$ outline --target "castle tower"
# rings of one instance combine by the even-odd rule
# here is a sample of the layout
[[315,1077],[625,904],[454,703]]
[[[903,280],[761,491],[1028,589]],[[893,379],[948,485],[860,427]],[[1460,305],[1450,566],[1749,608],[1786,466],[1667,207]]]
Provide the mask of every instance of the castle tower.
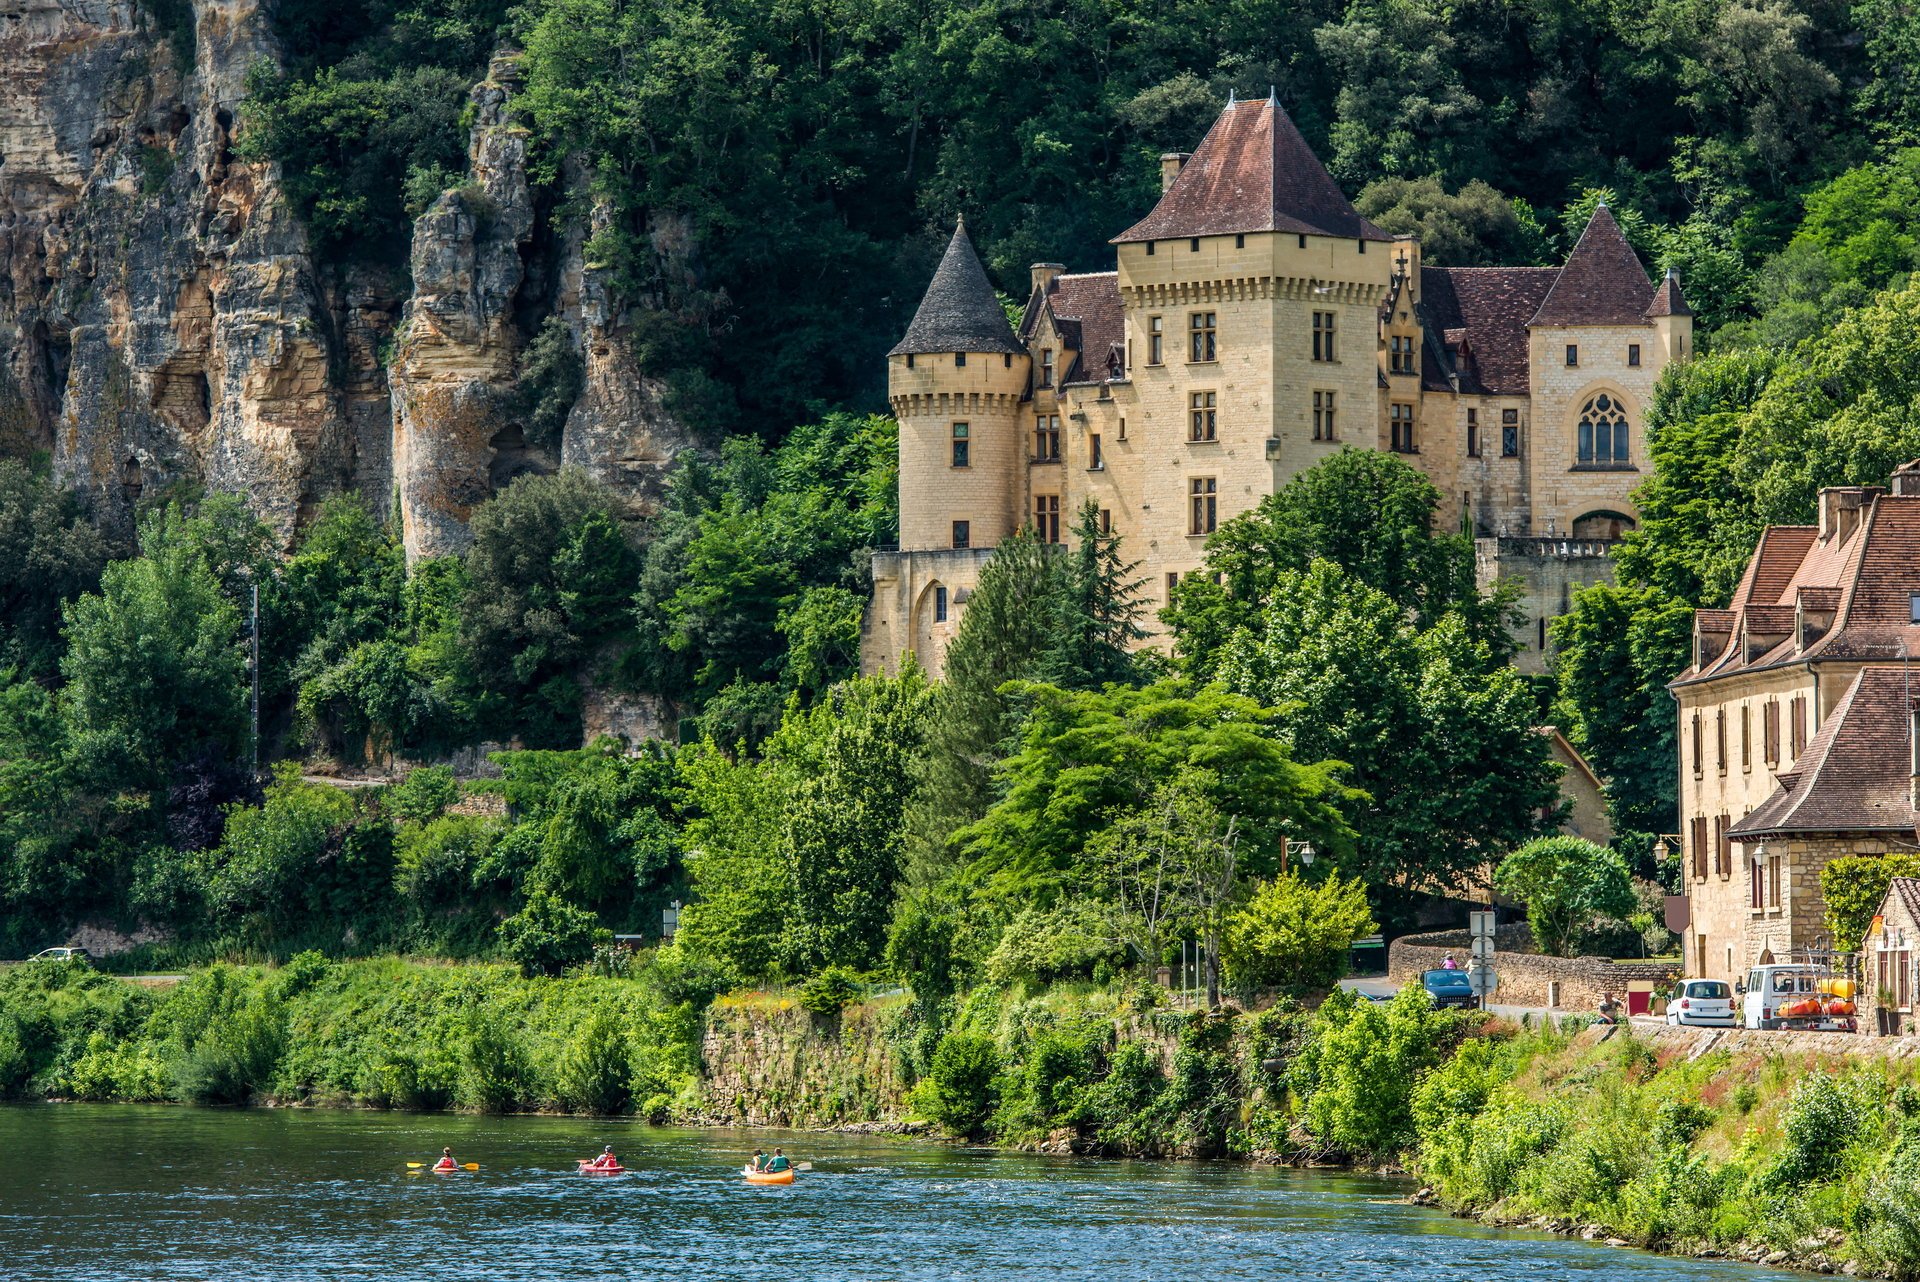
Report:
[[1021,404],[1029,383],[1028,354],[1011,328],[961,220],[905,336],[889,353],[889,400],[899,424],[901,546],[905,551],[992,547],[1019,528],[1022,514],[1025,456]]
[[862,670],[896,670],[911,657],[936,676],[942,670],[946,647],[957,631],[963,607],[993,549],[1023,523],[1027,458],[1023,403],[1030,377],[1028,351],[1015,335],[961,220],[907,332],[888,355],[889,400],[899,426],[900,550],[876,553],[873,566],[874,594],[863,625]]

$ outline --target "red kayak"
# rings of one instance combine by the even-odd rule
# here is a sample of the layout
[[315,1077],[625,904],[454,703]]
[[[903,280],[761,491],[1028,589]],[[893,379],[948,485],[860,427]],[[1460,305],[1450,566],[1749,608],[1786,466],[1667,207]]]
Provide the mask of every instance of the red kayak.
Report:
[[629,1169],[622,1165],[602,1165],[591,1159],[578,1159],[580,1173],[595,1174],[613,1174],[624,1173]]

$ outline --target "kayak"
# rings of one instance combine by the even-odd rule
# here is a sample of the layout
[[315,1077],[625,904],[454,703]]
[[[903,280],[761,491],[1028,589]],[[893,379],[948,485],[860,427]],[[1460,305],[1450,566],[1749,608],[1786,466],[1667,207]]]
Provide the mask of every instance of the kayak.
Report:
[[629,1169],[622,1165],[605,1166],[595,1164],[593,1160],[585,1159],[578,1159],[580,1173],[593,1174],[611,1174],[624,1173]]
[[742,1173],[747,1183],[766,1185],[791,1185],[794,1181],[794,1172],[791,1168],[778,1172],[755,1171],[750,1168],[745,1168]]

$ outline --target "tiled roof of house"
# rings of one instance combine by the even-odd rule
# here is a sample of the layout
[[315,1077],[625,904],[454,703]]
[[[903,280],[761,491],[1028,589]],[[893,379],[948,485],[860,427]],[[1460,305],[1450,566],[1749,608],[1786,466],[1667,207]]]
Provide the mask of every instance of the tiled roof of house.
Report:
[[[1847,487],[1824,492],[1834,512],[1856,513],[1858,518],[1823,531],[1815,526],[1771,526],[1763,532],[1727,611],[1696,611],[1695,630],[1700,636],[1729,634],[1729,641],[1673,682],[1680,685],[1782,664],[1834,659],[1881,662],[1920,657],[1920,625],[1913,620],[1914,598],[1920,594],[1920,494],[1891,494],[1869,487]],[[1796,609],[1833,616],[1823,632],[1806,640],[1795,634]],[[1753,653],[1737,638],[1784,636],[1763,653]]]
[[1656,292],[1638,257],[1606,206],[1599,205],[1530,324],[1539,326],[1642,325]]
[[1920,878],[1896,877],[1889,884],[1888,899],[1883,901],[1883,909],[1888,900],[1897,900],[1910,919],[1920,920]]
[[1733,826],[1730,835],[1737,840],[1782,834],[1913,830],[1917,820],[1911,797],[1910,764],[1911,707],[1916,693],[1916,675],[1901,665],[1876,665],[1863,667],[1791,769],[1778,775],[1778,788],[1761,806]]
[[1062,384],[1106,379],[1108,358],[1117,345],[1124,354],[1124,313],[1116,272],[1059,275],[1049,282],[1043,294],[1036,292],[1023,317],[1019,335],[1029,341],[1037,330],[1044,309],[1051,317],[1064,346],[1077,353],[1075,362],[1061,377]]
[[1670,267],[1661,282],[1656,288],[1652,302],[1648,305],[1645,315],[1649,317],[1672,316],[1691,316],[1695,314],[1686,301],[1681,289],[1677,273]]
[[962,352],[1023,354],[1026,350],[1015,336],[961,219],[904,337],[890,350],[889,355]]
[[[1561,269],[1529,267],[1421,268],[1421,310],[1428,333],[1444,332],[1447,357],[1459,374],[1462,393],[1524,396],[1530,389],[1528,324],[1550,292]],[[1445,390],[1450,386],[1438,362],[1423,362],[1423,383],[1430,390]]]
[[1392,237],[1360,216],[1328,174],[1290,118],[1274,99],[1229,103],[1148,216],[1112,240],[1119,243],[1251,232],[1278,231],[1388,242]]

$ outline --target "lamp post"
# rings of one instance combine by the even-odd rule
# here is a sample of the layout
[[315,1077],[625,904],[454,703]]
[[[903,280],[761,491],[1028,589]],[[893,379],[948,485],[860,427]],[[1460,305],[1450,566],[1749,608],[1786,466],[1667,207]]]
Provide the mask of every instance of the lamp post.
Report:
[[[1316,853],[1310,842],[1299,842],[1297,854],[1303,868],[1310,866],[1316,857]],[[1289,855],[1293,844],[1289,838],[1282,836],[1280,849],[1281,863],[1281,875],[1286,876],[1289,871]]]

